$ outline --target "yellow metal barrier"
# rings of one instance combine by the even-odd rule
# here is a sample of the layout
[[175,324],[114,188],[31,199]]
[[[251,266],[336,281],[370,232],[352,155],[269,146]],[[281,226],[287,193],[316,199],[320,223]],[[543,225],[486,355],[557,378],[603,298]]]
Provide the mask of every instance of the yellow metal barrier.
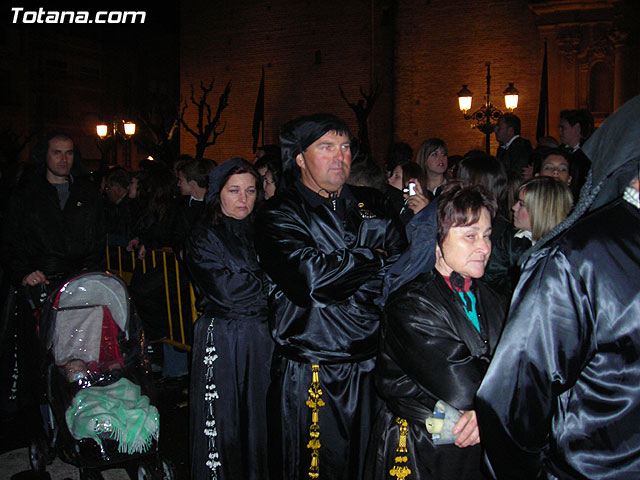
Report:
[[[147,275],[147,259],[151,253],[151,265],[154,270],[157,266],[157,253],[162,259],[162,268],[164,279],[164,290],[169,336],[162,341],[178,348],[189,351],[191,347],[186,333],[192,331],[192,325],[198,317],[195,301],[195,296],[192,283],[180,277],[180,266],[175,254],[169,249],[148,252],[144,259],[140,261],[143,275]],[[136,264],[136,257],[135,252],[125,252],[123,247],[106,246],[107,270],[123,279],[127,286],[131,285]],[[188,286],[188,298],[183,299],[184,286]],[[174,320],[178,320],[177,331],[174,332]],[[173,265],[173,270],[167,267]],[[175,290],[169,286],[175,285]]]

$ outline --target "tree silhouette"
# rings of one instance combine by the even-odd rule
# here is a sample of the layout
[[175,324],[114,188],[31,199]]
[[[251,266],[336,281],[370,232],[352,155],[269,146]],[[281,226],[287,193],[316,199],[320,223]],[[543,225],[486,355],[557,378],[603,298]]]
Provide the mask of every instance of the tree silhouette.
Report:
[[179,116],[179,104],[174,96],[161,92],[152,93],[148,91],[143,91],[138,98],[135,118],[140,127],[137,131],[134,140],[137,145],[147,151],[155,159],[171,165],[178,156],[179,141],[178,143],[180,121]]
[[360,87],[360,95],[364,98],[359,98],[356,104],[348,101],[340,85],[339,88],[340,94],[347,104],[354,112],[356,116],[358,124],[359,152],[368,157],[371,153],[371,149],[369,139],[367,121],[373,107],[375,103],[382,91],[381,85],[376,81],[375,89],[369,88],[368,94]]
[[207,87],[202,81],[200,87],[201,92],[199,98],[196,99],[193,83],[191,86],[190,102],[198,108],[197,123],[195,129],[191,128],[184,120],[184,115],[188,105],[185,99],[179,118],[180,124],[196,139],[196,158],[202,158],[207,147],[214,145],[218,137],[225,131],[226,123],[219,129],[221,113],[228,105],[228,100],[231,86],[231,82],[228,82],[222,94],[220,95],[216,112],[213,115],[211,106],[208,102],[208,95],[213,89],[214,82],[213,78]]

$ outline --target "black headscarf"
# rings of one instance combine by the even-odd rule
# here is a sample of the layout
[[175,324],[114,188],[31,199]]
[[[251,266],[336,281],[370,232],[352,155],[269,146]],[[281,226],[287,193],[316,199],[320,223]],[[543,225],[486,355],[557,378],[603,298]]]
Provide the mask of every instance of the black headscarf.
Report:
[[232,158],[213,168],[209,174],[209,181],[205,199],[205,204],[210,204],[223,187],[223,180],[231,169],[238,166],[244,166],[250,169],[254,167],[249,162],[241,158]]
[[296,161],[297,155],[303,152],[314,142],[328,132],[336,132],[340,134],[346,134],[349,138],[352,144],[352,159],[356,156],[353,146],[353,138],[346,123],[339,118],[331,114],[321,113],[299,117],[286,123],[281,127],[280,134],[280,138],[282,154],[283,172],[286,183],[289,184],[300,176],[300,171]]

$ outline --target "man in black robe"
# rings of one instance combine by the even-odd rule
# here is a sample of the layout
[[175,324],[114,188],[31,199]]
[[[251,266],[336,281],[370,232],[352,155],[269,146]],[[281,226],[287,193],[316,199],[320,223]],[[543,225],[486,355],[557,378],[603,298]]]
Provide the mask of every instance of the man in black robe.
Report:
[[272,369],[272,382],[269,401],[272,478],[297,479],[315,475],[334,480],[360,478],[369,434],[379,402],[374,390],[373,379],[380,309],[373,301],[380,295],[384,272],[406,246],[406,239],[399,223],[384,197],[374,189],[345,185],[351,163],[353,142],[346,123],[332,115],[317,114],[291,120],[281,130],[283,165],[290,186],[267,202],[256,222],[256,245],[261,265],[270,278],[270,325],[276,348]]
[[636,97],[618,110],[585,144],[585,153],[593,162],[581,198],[572,215],[537,243],[525,264],[511,307],[506,327],[486,376],[477,394],[476,404],[482,441],[498,479],[577,478],[618,479],[640,478],[640,240],[640,204],[638,198],[638,181],[640,162],[640,97]]

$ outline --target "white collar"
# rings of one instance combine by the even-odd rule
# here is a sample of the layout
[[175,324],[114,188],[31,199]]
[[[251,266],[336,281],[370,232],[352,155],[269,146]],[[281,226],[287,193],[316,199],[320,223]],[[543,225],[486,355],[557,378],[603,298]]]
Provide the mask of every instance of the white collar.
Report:
[[200,199],[197,198],[192,195],[190,195],[189,202],[188,201],[189,207],[193,201],[202,202],[204,201],[204,198]]
[[569,149],[571,149],[572,153],[575,153],[579,148],[580,150],[580,142],[573,147],[572,147],[567,144],[563,144]]
[[504,146],[505,149],[508,149],[509,147],[513,142],[513,141],[519,137],[521,136],[519,135],[514,135]]
[[532,238],[532,232],[527,230],[521,229],[519,229],[514,235],[515,238],[525,238],[529,240],[534,244],[536,243]]

